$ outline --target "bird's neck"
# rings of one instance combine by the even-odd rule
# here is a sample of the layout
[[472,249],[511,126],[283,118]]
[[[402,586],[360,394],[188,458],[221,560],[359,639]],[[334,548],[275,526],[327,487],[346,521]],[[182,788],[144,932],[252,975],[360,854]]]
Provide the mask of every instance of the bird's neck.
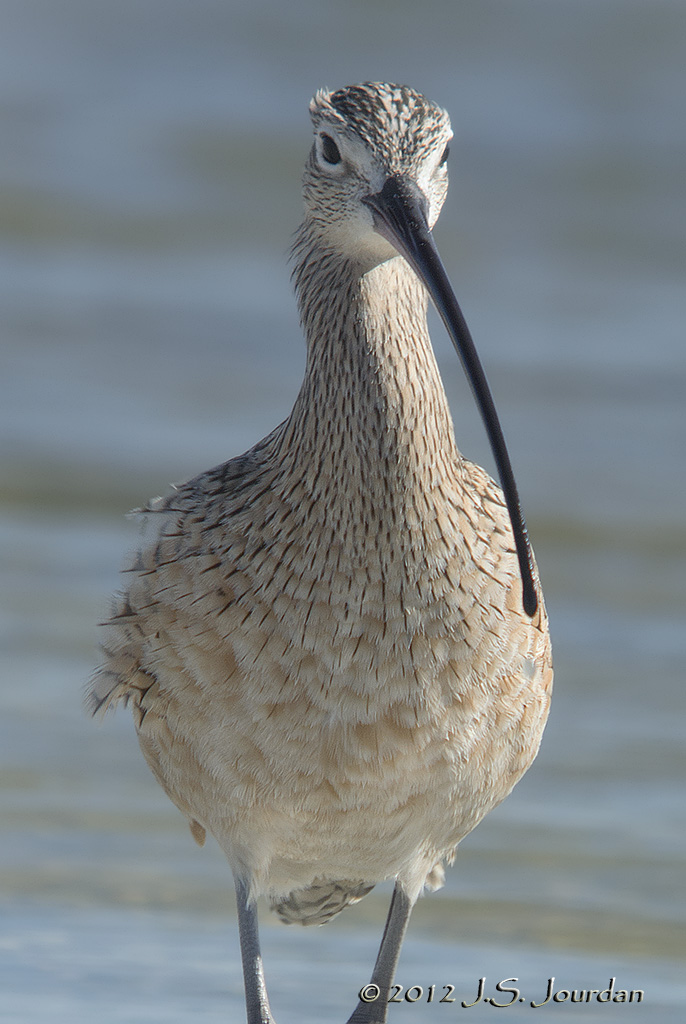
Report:
[[451,416],[429,338],[426,319],[427,297],[424,287],[401,256],[364,272],[333,254],[299,246],[294,274],[300,311],[307,342],[307,363],[304,381],[284,432],[282,456],[287,458],[306,486],[332,494],[354,496],[363,493],[373,502],[408,505],[421,495],[423,503],[448,475],[453,475],[460,458],[455,445]]

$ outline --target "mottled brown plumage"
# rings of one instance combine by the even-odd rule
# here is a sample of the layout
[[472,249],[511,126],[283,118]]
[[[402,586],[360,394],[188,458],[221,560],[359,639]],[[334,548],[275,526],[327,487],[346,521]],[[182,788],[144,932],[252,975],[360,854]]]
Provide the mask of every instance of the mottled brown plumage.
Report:
[[[532,619],[524,611],[511,527],[500,489],[484,471],[460,455],[426,326],[427,291],[408,264],[377,231],[363,200],[393,174],[416,181],[433,225],[444,199],[448,179],[441,158],[451,134],[447,114],[407,88],[369,84],[315,97],[311,110],[317,138],[305,172],[305,217],[294,249],[296,289],[308,348],[305,379],[290,417],[249,452],[188,482],[147,508],[148,537],[125,573],[125,589],[104,632],[105,664],[92,689],[92,707],[100,711],[124,699],[133,710],[142,751],[157,779],[191,823],[196,840],[213,833],[250,898],[265,893],[283,920],[322,923],[383,879],[395,878],[410,907],[425,884],[435,888],[459,841],[513,788],[537,752],[548,709],[552,675],[547,623],[542,601]],[[249,1008],[250,1021],[271,1021],[265,997],[259,1009]],[[354,1014],[352,1020],[383,1020],[381,1005],[374,1016]]]

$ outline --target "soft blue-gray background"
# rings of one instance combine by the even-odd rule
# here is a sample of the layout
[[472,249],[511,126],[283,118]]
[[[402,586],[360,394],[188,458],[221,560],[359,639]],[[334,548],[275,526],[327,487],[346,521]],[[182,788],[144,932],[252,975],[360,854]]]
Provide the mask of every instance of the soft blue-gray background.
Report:
[[[443,892],[419,903],[398,974],[404,985],[456,984],[460,999],[473,999],[478,978],[520,977],[526,998],[541,999],[551,974],[560,988],[643,988],[648,1006],[515,1006],[507,1019],[528,1020],[575,1012],[589,1020],[678,1020],[686,995],[679,968],[685,936],[684,685],[686,588],[684,283],[686,211],[686,4],[678,0],[479,0],[448,2],[287,0],[1,0],[0,5],[0,501],[2,677],[0,695],[0,1021],[11,1023],[241,1021],[241,990],[229,871],[215,846],[200,851],[143,764],[126,714],[97,727],[81,715],[80,692],[96,659],[95,623],[105,615],[121,558],[137,534],[123,514],[169,484],[239,453],[286,414],[299,386],[303,353],[285,257],[300,212],[299,177],[309,143],[307,103],[315,88],[378,78],[412,83],[451,111],[456,134],[451,157],[452,194],[435,234],[490,376],[505,427],[545,585],[554,636],[557,672],[554,708],[539,759],[516,793],[465,841]],[[345,1020],[374,956],[389,894],[381,892],[318,932],[263,925],[268,975],[279,1024]],[[433,325],[462,450],[491,466],[481,424],[445,334]],[[420,1023],[491,1012],[420,1003],[393,1008],[391,1019]]]

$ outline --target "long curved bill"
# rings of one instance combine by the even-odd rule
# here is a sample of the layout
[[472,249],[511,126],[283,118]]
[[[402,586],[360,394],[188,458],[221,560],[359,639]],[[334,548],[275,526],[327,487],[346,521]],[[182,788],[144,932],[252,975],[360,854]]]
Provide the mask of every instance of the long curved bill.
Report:
[[375,230],[390,242],[407,261],[426,287],[459,355],[484,423],[495,461],[511,522],[522,582],[524,611],[533,618],[538,606],[530,544],[507,448],[487,380],[468,327],[454,294],[429,228],[426,213],[426,199],[416,183],[406,176],[388,177],[381,191],[363,200],[373,213]]

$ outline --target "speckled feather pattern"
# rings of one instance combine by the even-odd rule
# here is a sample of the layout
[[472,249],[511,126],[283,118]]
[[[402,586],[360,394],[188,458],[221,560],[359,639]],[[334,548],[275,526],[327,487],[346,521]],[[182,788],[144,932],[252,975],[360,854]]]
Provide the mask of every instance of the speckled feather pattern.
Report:
[[[463,458],[456,447],[450,414],[427,333],[425,289],[400,256],[366,270],[328,246],[317,217],[306,217],[295,246],[295,282],[308,349],[305,379],[290,417],[249,452],[184,484],[145,511],[147,538],[124,572],[125,586],[104,633],[105,662],[91,691],[94,711],[124,700],[133,710],[142,751],[159,782],[188,819],[198,841],[207,830],[217,838],[234,870],[249,881],[253,894],[266,893],[284,920],[321,923],[385,878],[397,877],[413,899],[424,884],[440,884],[442,862],[452,859],[456,845],[514,786],[537,752],[548,709],[553,674],[544,605],[532,620],[521,609],[521,589],[509,522],[499,489],[483,470]],[[351,104],[372,139],[380,133],[359,99],[317,96],[351,124]],[[393,130],[407,149],[415,112],[401,96]]]

